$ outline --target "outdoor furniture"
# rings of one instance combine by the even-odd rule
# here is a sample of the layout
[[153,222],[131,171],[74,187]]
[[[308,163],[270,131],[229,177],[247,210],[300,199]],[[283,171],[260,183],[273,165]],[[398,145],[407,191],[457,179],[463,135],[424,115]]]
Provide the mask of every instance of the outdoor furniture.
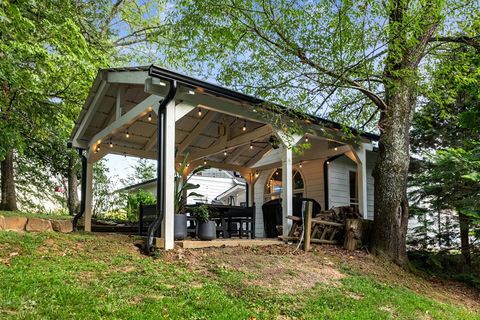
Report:
[[[237,236],[241,238],[246,237],[255,238],[255,207],[232,206],[228,205],[212,204],[203,204],[209,207],[211,213],[210,216],[210,220],[215,221],[217,226],[217,236],[224,238],[229,238],[233,235]],[[235,225],[235,229],[232,227]]]
[[[156,205],[146,205],[140,204],[139,207],[139,219],[138,234],[141,236],[147,236],[148,234],[148,228],[152,222],[156,219],[157,215]],[[157,237],[161,237],[161,227],[159,227],[157,233]]]

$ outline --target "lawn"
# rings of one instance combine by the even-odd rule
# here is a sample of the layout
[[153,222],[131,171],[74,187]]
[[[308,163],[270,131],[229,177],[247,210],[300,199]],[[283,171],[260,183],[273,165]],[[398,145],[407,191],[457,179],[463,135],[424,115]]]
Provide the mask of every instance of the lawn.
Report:
[[190,251],[178,250],[151,258],[141,255],[133,244],[134,239],[121,236],[103,236],[83,234],[44,234],[0,232],[0,319],[228,319],[456,319],[480,319],[475,310],[480,305],[471,297],[465,301],[467,308],[462,306],[462,297],[449,299],[451,293],[440,294],[425,284],[425,280],[410,276],[420,286],[411,288],[396,282],[398,272],[386,271],[389,275],[380,275],[383,265],[373,261],[371,275],[360,267],[368,264],[359,260],[372,258],[343,256],[323,249],[304,255],[291,252],[291,248],[240,249],[232,248]]
[[66,220],[73,219],[73,216],[63,214],[45,213],[30,213],[19,211],[0,211],[0,216],[21,216],[29,218],[53,219]]

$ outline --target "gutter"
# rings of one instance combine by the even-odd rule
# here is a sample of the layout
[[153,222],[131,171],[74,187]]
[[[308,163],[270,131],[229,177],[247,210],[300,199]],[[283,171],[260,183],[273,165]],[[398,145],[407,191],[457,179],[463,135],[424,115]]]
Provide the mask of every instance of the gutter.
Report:
[[79,148],[78,150],[79,154],[81,157],[82,168],[81,177],[81,195],[80,208],[79,212],[75,215],[72,221],[73,232],[74,231],[78,231],[78,221],[84,214],[86,206],[86,186],[87,164],[87,159],[85,155],[83,153],[84,150]]
[[157,198],[156,209],[156,219],[149,225],[145,247],[145,253],[149,255],[153,254],[155,250],[155,235],[157,235],[165,214],[164,210],[165,206],[164,190],[166,185],[165,168],[166,167],[165,160],[166,152],[173,152],[173,150],[165,150],[165,142],[164,144],[166,127],[166,105],[173,100],[177,90],[177,81],[173,79],[168,82],[170,82],[169,91],[163,100],[161,100],[158,111],[157,148],[157,183],[156,194]]

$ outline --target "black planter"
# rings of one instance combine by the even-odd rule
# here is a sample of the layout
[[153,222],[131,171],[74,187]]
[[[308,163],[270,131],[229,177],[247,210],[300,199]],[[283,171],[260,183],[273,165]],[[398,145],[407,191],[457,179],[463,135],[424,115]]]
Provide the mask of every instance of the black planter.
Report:
[[182,240],[186,238],[187,236],[187,216],[184,214],[174,214],[174,236],[175,240]]
[[216,238],[216,223],[213,221],[206,221],[208,222],[203,222],[199,223],[198,232],[197,237],[201,240],[212,240]]

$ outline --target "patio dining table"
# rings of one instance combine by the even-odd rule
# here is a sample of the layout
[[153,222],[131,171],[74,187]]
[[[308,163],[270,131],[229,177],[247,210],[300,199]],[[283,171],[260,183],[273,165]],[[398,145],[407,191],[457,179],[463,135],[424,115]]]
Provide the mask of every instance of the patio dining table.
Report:
[[[229,227],[233,222],[239,224],[239,236],[242,237],[244,232],[250,235],[250,238],[255,239],[255,207],[236,206],[217,204],[205,204],[210,210],[210,220],[217,222],[217,232],[221,233],[223,238],[231,238],[231,231]],[[246,224],[247,229],[243,229],[244,224]],[[198,204],[191,206],[197,206]]]

